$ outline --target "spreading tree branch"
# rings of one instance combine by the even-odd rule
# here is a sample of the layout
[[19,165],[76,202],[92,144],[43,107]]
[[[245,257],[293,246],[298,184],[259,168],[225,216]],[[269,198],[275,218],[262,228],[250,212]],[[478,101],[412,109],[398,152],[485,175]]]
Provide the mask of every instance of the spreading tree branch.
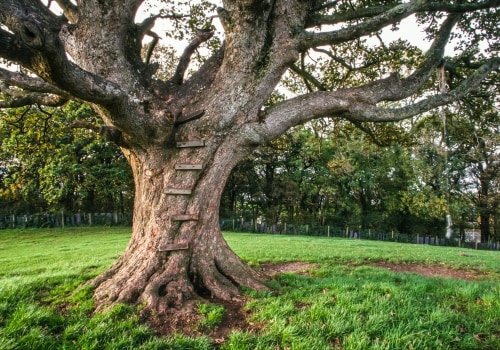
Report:
[[[439,1],[419,1],[415,0],[407,3],[400,4],[392,7],[386,10],[380,8],[373,13],[373,17],[366,15],[367,19],[359,23],[337,30],[316,33],[305,31],[297,37],[297,46],[300,51],[304,51],[310,48],[327,45],[339,44],[377,31],[389,25],[394,24],[413,14],[428,11],[440,11],[452,13],[462,13],[484,9],[500,5],[500,0],[489,0],[477,2],[465,3],[450,3]],[[320,16],[316,21],[315,26],[323,24],[330,24],[329,21],[336,21],[326,15],[323,19],[325,23],[320,22]],[[364,11],[370,10],[357,10],[353,16],[359,16]],[[350,16],[341,14],[335,16]],[[345,20],[343,17],[336,20]]]
[[[383,122],[404,120],[441,106],[448,104],[463,98],[471,91],[477,89],[481,82],[491,73],[499,69],[500,65],[500,58],[492,58],[459,84],[454,90],[445,93],[432,96],[410,105],[399,108],[389,109],[377,107],[371,102],[367,102],[366,97],[361,94],[359,89],[348,89],[331,92],[319,91],[296,97],[274,105],[263,113],[263,122],[248,124],[240,129],[240,138],[243,144],[264,144],[278,137],[285,131],[294,126],[311,120],[325,117],[334,118],[343,118],[357,123],[365,121],[374,122]],[[371,84],[368,88],[396,83],[399,79],[396,74],[375,84]]]
[[317,89],[321,91],[325,91],[326,89],[322,83],[312,75],[304,69],[300,68],[295,65],[291,65],[290,68],[292,71],[298,75],[303,78],[304,82],[308,88],[309,92],[313,90],[309,83],[312,83]]
[[458,19],[459,14],[452,14],[444,21],[423,62],[412,74],[405,79],[401,79],[398,74],[393,74],[389,77],[372,82],[363,86],[329,92],[315,92],[293,98],[277,104],[266,110],[263,118],[263,123],[253,125],[242,129],[243,138],[252,143],[264,143],[277,137],[289,128],[313,119],[328,117],[344,118],[356,122],[367,121],[378,122],[403,120],[440,106],[453,102],[464,97],[468,91],[475,89],[486,76],[499,67],[500,58],[494,58],[486,62],[466,79],[455,89],[446,93],[430,97],[411,105],[394,109],[385,109],[376,106],[380,102],[402,100],[416,93],[428,80],[442,60],[444,50],[452,29]]
[[85,100],[105,105],[109,105],[122,98],[124,94],[118,85],[82,69],[68,59],[64,50],[64,46],[59,38],[62,23],[40,3],[26,0],[8,0],[0,2],[0,22],[6,24],[13,34],[0,29],[0,43],[5,44],[0,47],[0,56],[18,64],[33,72],[44,80],[73,95]]
[[151,30],[155,24],[156,20],[159,16],[152,16],[145,19],[140,23],[136,25],[137,27],[137,38],[138,42],[141,42],[144,38],[145,35],[151,35]]
[[429,97],[410,105],[395,109],[373,108],[363,110],[359,110],[349,115],[346,119],[357,121],[371,121],[376,122],[397,121],[409,118],[438,107],[443,106],[464,98],[471,92],[476,90],[484,79],[491,73],[500,68],[500,58],[492,58],[485,63],[468,77],[461,82],[456,88],[446,93],[439,94]]
[[99,126],[94,123],[86,121],[76,121],[71,123],[70,127],[77,129],[86,129],[91,130],[97,133],[104,139],[112,142],[121,147],[128,147],[128,145],[124,139],[122,132],[115,127],[111,126]]
[[448,43],[450,36],[452,30],[459,18],[459,14],[452,14],[443,22],[431,46],[424,56],[424,61],[411,75],[404,79],[396,86],[387,86],[377,91],[375,91],[374,102],[377,103],[381,101],[395,101],[403,99],[416,93],[425,83],[434,72],[437,66],[442,63],[446,45]]
[[155,33],[152,31],[148,31],[147,34],[153,38],[151,42],[148,47],[146,55],[145,62],[147,65],[150,64],[150,61],[154,50],[159,41],[159,36]]
[[185,73],[189,65],[192,55],[195,51],[200,45],[208,40],[213,36],[214,32],[212,31],[199,31],[195,37],[184,50],[183,54],[181,56],[174,75],[170,80],[170,82],[176,85],[181,85],[183,81]]
[[373,59],[367,62],[363,65],[361,66],[355,67],[347,63],[346,60],[341,57],[332,54],[331,52],[324,49],[317,48],[313,48],[313,52],[314,51],[325,54],[329,57],[334,61],[338,63],[345,68],[350,72],[357,71],[368,68],[373,65],[377,63],[378,63],[378,59]]
[[36,56],[36,51],[31,48],[16,36],[12,34],[7,31],[0,28],[0,57],[5,59],[16,63],[24,67],[29,67],[34,64]]
[[29,92],[34,92],[54,94],[69,97],[65,92],[59,89],[39,78],[35,77],[28,76],[24,74],[13,72],[6,69],[0,67],[0,81],[7,85],[14,86]]
[[63,11],[64,16],[67,18],[70,23],[76,24],[78,21],[79,15],[78,11],[78,7],[75,5],[69,0],[56,0],[56,1],[59,6]]
[[[385,12],[391,9],[394,6],[384,5],[379,6],[371,6],[345,12],[332,14],[333,15],[321,15],[311,16],[311,19],[308,24],[307,28],[315,27],[323,25],[332,25],[344,22],[349,21],[357,20],[365,18],[371,18],[380,15]],[[318,11],[315,8],[314,11]]]
[[[58,107],[64,105],[69,99],[60,96],[51,94],[31,93],[25,94],[23,93],[22,95],[17,97],[1,100],[0,101],[0,108],[16,108],[25,106],[36,105],[42,105],[52,107]],[[4,93],[7,95],[13,95],[8,93],[4,89],[0,89],[0,92]]]

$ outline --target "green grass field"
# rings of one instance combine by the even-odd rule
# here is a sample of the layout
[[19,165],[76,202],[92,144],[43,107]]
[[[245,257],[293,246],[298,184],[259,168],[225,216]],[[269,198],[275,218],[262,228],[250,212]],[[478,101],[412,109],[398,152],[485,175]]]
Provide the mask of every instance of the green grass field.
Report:
[[[105,270],[119,255],[126,245],[130,234],[130,228],[101,228],[10,230],[0,231],[0,349],[303,349],[500,349],[500,253],[444,247],[316,237],[225,233],[226,240],[242,258],[255,267],[265,263],[300,261],[315,264],[305,273],[283,273],[274,277],[270,284],[272,292],[247,292],[250,330],[233,330],[219,345],[206,336],[190,337],[178,334],[160,338],[146,325],[141,323],[134,307],[122,305],[105,313],[93,314],[92,290],[78,287],[85,281]],[[395,272],[374,266],[378,262],[429,265],[472,271],[482,271],[477,280],[469,281]],[[200,313],[203,317],[198,329],[216,327],[224,312],[219,305],[201,304]]]

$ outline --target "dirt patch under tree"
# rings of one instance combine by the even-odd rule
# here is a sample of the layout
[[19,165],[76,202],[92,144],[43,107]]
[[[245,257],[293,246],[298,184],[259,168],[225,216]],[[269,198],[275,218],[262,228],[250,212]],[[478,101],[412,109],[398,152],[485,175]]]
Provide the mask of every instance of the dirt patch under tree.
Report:
[[429,277],[436,277],[458,279],[470,281],[477,280],[488,274],[487,272],[472,270],[461,270],[449,268],[443,266],[435,265],[407,264],[394,264],[386,262],[383,262],[372,265],[396,272],[409,273],[414,273]]
[[[222,304],[226,311],[220,325],[215,330],[209,330],[197,329],[197,325],[200,319],[195,310],[194,304],[191,310],[177,311],[164,317],[146,315],[142,315],[158,333],[162,335],[168,335],[174,333],[181,333],[192,336],[206,335],[213,339],[215,345],[222,344],[230,333],[234,330],[243,330],[258,331],[260,326],[247,321],[249,314],[245,307],[245,300],[230,303],[213,300],[211,302]],[[426,276],[459,279],[471,281],[479,279],[488,274],[485,272],[470,270],[458,270],[436,265],[406,264],[395,264],[387,262],[380,262],[370,266],[387,269],[395,272],[410,273],[414,273]],[[272,277],[282,273],[288,273],[307,274],[309,270],[317,268],[317,265],[303,262],[284,262],[282,263],[271,263],[261,264],[259,268],[260,272]]]

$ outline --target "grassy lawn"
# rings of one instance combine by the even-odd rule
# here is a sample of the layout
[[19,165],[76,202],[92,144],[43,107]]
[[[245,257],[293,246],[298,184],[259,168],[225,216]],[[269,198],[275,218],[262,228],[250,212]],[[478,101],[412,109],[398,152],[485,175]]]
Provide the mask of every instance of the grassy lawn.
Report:
[[[213,340],[205,336],[192,337],[173,335],[167,338],[157,337],[149,327],[141,323],[133,307],[119,306],[105,313],[93,314],[92,290],[78,286],[107,268],[126,246],[130,233],[130,228],[102,228],[11,230],[0,231],[0,349],[311,349],[500,349],[500,252],[467,250],[455,248],[331,238],[225,233],[228,243],[242,258],[257,268],[264,263],[305,262],[312,264],[306,272],[286,272],[274,276],[271,282],[272,292],[260,293],[247,290],[248,329],[236,329],[216,345]],[[379,262],[409,265],[413,264],[437,266],[474,272],[481,271],[476,280],[470,281],[397,272],[375,266]],[[216,327],[224,312],[219,305],[202,304],[200,329]]]

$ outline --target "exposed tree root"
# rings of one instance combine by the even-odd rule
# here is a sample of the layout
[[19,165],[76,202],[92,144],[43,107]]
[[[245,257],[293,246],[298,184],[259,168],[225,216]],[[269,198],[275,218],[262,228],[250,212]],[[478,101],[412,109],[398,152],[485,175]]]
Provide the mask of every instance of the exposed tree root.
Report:
[[[170,309],[180,310],[184,309],[194,301],[207,300],[219,300],[227,302],[242,301],[241,287],[245,287],[260,290],[268,289],[264,284],[265,278],[244,263],[227,247],[207,255],[197,256],[190,255],[190,250],[168,253],[164,259],[150,259],[146,261],[141,261],[136,257],[130,258],[128,262],[122,257],[111,269],[95,279],[92,283],[95,288],[95,297],[99,310],[118,303],[128,303],[143,304],[154,313],[166,313]],[[155,264],[150,263],[155,260]]]

